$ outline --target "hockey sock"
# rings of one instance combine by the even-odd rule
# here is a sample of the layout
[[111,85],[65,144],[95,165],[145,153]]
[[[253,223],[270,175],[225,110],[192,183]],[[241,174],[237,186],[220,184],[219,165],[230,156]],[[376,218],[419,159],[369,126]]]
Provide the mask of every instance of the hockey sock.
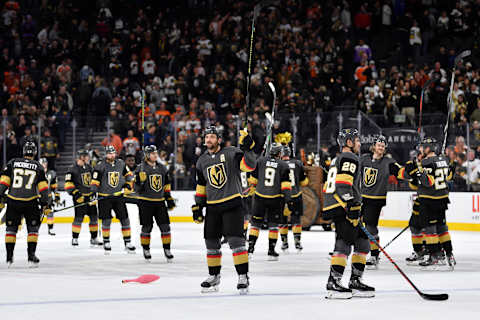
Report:
[[439,235],[439,240],[441,245],[445,251],[446,254],[451,254],[453,249],[450,235],[448,231],[445,231]]
[[27,242],[27,247],[28,255],[31,256],[35,255],[38,239],[38,232],[30,232],[28,233]]
[[273,250],[275,248],[278,238],[278,228],[276,227],[270,227],[269,230],[269,236],[268,234],[269,242],[269,250]]
[[49,230],[53,228],[54,220],[53,214],[52,216],[48,216],[47,218],[47,222],[48,228]]
[[243,224],[244,230],[245,233],[248,229],[249,224],[249,220],[247,219],[244,220],[244,226]]
[[98,223],[96,222],[94,223],[90,223],[89,225],[89,229],[91,236],[92,240],[93,239],[97,238],[98,234]]
[[11,261],[13,257],[13,254],[16,242],[16,232],[12,231],[7,231],[5,236],[5,240],[7,256],[7,261]]
[[335,251],[331,258],[331,262],[330,275],[334,278],[339,279],[337,278],[342,278],[347,262],[347,255],[336,252]]
[[254,226],[253,225],[250,229],[249,236],[249,249],[251,246],[252,250],[255,246],[257,240],[259,236],[259,228]]
[[352,256],[352,278],[355,276],[360,277],[362,276],[365,268],[366,260],[367,253],[359,252],[354,252]]
[[144,232],[142,231],[140,236],[141,240],[141,244],[143,249],[148,250],[150,249],[150,240],[151,238],[150,233]]
[[72,225],[72,237],[75,238],[79,238],[79,235],[81,231],[82,222],[81,222],[74,220],[73,224]]
[[426,240],[427,244],[426,246],[429,253],[429,254],[433,254],[438,252],[440,250],[440,246],[439,239],[438,235],[436,233],[434,234],[426,234]]
[[414,252],[419,253],[422,251],[423,245],[423,235],[421,234],[413,234],[412,232],[412,243]]
[[161,233],[161,237],[164,250],[165,249],[170,249],[171,245],[171,232],[170,225],[168,224],[160,224],[159,226]]
[[[379,255],[379,249],[376,243],[372,241],[370,241],[370,252],[372,257],[378,257]],[[378,236],[375,236],[375,238],[377,241],[378,243],[379,239]]]
[[110,231],[111,219],[105,219],[103,220],[102,221],[102,234],[104,242],[104,243],[109,242],[110,242]]
[[280,225],[279,227],[279,231],[281,238],[282,242],[284,243],[288,242],[288,225]]
[[220,274],[221,266],[221,259],[222,255],[221,250],[217,249],[207,249],[207,263],[210,275],[216,275]]
[[233,259],[236,270],[238,274],[244,274],[248,273],[248,253],[245,246],[241,246],[243,247],[239,247],[232,249]]
[[295,225],[292,228],[293,233],[295,242],[300,242],[301,238],[302,228],[303,227],[299,224]]
[[128,218],[120,221],[122,226],[122,235],[125,243],[127,243],[131,241],[131,233],[130,222]]

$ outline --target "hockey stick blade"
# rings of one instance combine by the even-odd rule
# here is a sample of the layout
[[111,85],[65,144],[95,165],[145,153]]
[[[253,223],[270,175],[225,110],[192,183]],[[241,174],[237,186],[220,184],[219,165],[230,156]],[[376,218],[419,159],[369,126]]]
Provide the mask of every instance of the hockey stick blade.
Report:
[[269,82],[268,85],[270,89],[275,96],[276,92],[276,91],[274,86],[272,82]]
[[443,294],[432,294],[420,293],[420,295],[423,299],[427,300],[436,301],[443,301],[448,300],[449,296],[449,295],[445,293]]
[[459,62],[465,58],[471,55],[471,50],[466,50],[460,53],[460,54],[456,56],[454,62],[455,66],[458,65]]

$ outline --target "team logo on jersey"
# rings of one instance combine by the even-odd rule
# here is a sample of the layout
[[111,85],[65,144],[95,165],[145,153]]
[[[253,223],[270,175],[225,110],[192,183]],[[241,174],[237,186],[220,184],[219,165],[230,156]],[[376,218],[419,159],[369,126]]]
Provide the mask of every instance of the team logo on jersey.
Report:
[[214,187],[219,189],[223,187],[226,183],[227,179],[224,163],[220,163],[211,166],[207,168],[207,174],[210,185]]
[[159,192],[162,188],[162,176],[157,174],[155,174],[149,176],[150,182],[150,186],[155,192]]
[[91,173],[89,172],[84,172],[86,173],[82,173],[81,176],[82,180],[82,184],[85,186],[90,186],[92,178],[91,177]]
[[112,187],[114,188],[118,186],[119,184],[120,179],[120,175],[119,172],[115,171],[113,171],[108,173],[108,184]]
[[370,187],[374,185],[376,182],[377,177],[378,173],[378,169],[369,167],[365,167],[367,168],[364,168],[364,176],[363,180],[364,184],[366,187]]

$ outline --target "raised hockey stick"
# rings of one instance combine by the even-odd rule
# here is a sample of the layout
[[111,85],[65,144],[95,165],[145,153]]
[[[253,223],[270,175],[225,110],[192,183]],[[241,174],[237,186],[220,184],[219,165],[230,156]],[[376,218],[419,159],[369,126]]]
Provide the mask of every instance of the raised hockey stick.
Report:
[[130,283],[132,282],[145,284],[150,283],[159,279],[160,277],[157,275],[150,274],[146,274],[138,277],[134,279],[128,279],[122,280],[122,283]]
[[269,155],[272,142],[272,134],[273,136],[272,128],[275,120],[276,98],[276,91],[275,87],[272,82],[269,82],[268,85],[273,95],[272,109],[272,113],[266,113],[265,115],[267,119],[267,123],[266,138],[263,151],[264,155],[268,156]]
[[440,294],[428,294],[423,292],[418,289],[415,285],[401,269],[378,242],[370,232],[364,227],[362,223],[358,224],[362,230],[372,242],[373,242],[377,245],[379,249],[395,267],[404,278],[414,289],[423,299],[428,300],[443,301],[449,298],[448,294],[444,293]]
[[444,127],[444,139],[442,147],[441,154],[444,154],[446,146],[448,134],[449,122],[450,117],[453,106],[453,91],[455,75],[456,68],[460,61],[461,61],[465,58],[471,55],[471,51],[470,50],[466,50],[457,55],[454,61],[454,64],[452,72],[450,87],[449,93],[447,97],[447,107],[448,107],[446,123]]
[[144,102],[145,97],[145,93],[143,89],[141,91],[141,128],[142,140],[142,144],[141,148],[143,151],[144,144],[145,126],[145,100]]
[[393,242],[402,234],[407,230],[409,229],[409,226],[408,225],[403,229],[392,239],[383,247],[385,249],[386,248]]
[[422,126],[422,122],[423,104],[423,100],[425,91],[429,88],[434,79],[430,79],[426,81],[421,91],[420,103],[419,114],[419,123],[418,132],[422,137],[422,130],[421,132]]
[[264,0],[255,5],[253,12],[251,28],[250,41],[249,53],[247,73],[246,86],[246,98],[245,111],[244,109],[245,115],[245,128],[247,127],[248,117],[248,110],[250,110],[250,87],[252,67],[253,53],[254,46],[255,26],[256,21],[261,12],[262,8],[276,3],[277,1],[268,0]]

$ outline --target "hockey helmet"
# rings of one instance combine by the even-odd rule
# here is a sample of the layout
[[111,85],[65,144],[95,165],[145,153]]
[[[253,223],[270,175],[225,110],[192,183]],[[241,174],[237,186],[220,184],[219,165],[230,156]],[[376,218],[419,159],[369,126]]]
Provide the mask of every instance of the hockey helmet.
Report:
[[45,158],[43,157],[39,159],[39,163],[42,165],[46,165],[44,164],[48,165],[48,160]]
[[28,141],[24,144],[23,149],[23,156],[35,157],[35,156],[37,153],[37,148],[34,142]]
[[105,147],[105,153],[108,154],[112,154],[112,153],[116,154],[116,149],[111,145],[109,145]]
[[388,145],[387,138],[383,135],[379,134],[374,137],[373,145],[375,145],[377,143],[384,143],[385,145],[385,149]]
[[216,135],[218,139],[220,139],[222,138],[221,134],[217,128],[217,127],[212,125],[206,128],[205,127],[204,136],[206,136],[208,134],[214,134]]
[[154,153],[158,152],[157,151],[157,147],[154,145],[149,145],[144,147],[144,155],[147,159],[149,155],[149,154]]
[[420,142],[419,146],[423,148],[424,149],[427,147],[429,147],[432,152],[438,153],[438,149],[439,145],[437,140],[435,138],[431,137],[426,137]]
[[83,149],[79,149],[77,152],[77,157],[80,158],[82,156],[88,156],[89,154],[87,150]]
[[357,129],[353,128],[345,128],[347,129],[342,129],[339,133],[337,138],[337,142],[340,147],[343,147],[347,145],[347,141],[350,140],[353,142],[355,141],[355,138],[359,137],[359,133]]
[[271,146],[270,151],[271,152],[269,152],[272,157],[280,157],[282,156],[283,146],[281,144],[277,143],[273,143]]
[[287,145],[283,145],[282,156],[286,156],[290,157],[291,155],[291,148]]

